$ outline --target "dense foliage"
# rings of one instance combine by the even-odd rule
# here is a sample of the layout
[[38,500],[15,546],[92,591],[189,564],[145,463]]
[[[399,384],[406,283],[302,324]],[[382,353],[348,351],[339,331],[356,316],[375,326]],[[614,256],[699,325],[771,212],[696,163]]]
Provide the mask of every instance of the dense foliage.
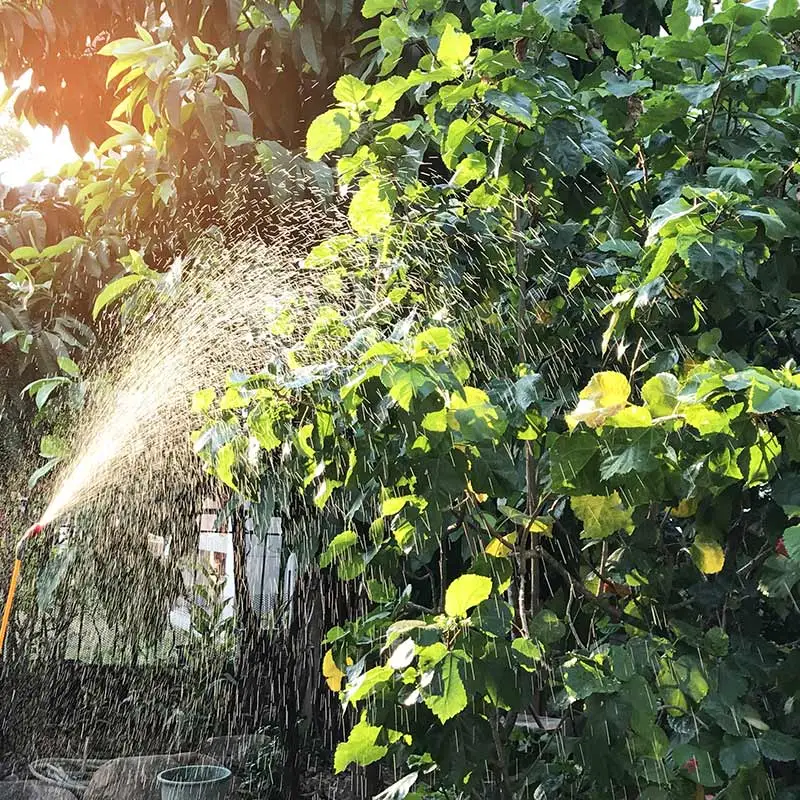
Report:
[[[385,798],[438,793],[449,796],[791,798],[800,794],[800,715],[795,711],[800,567],[800,373],[795,365],[800,289],[795,262],[799,238],[798,0],[748,2],[540,0],[528,3],[365,0],[360,17],[350,3],[208,3],[207,23],[168,8],[174,27],[151,21],[96,49],[113,58],[110,75],[117,94],[106,160],[76,172],[70,208],[80,209],[72,236],[14,241],[8,282],[22,308],[50,292],[108,237],[120,237],[108,270],[126,273],[88,301],[99,312],[134,287],[151,284],[198,227],[197,204],[223,210],[224,188],[262,164],[269,196],[345,194],[352,233],[326,240],[306,260],[329,296],[309,330],[300,330],[291,312],[280,322],[288,350],[262,372],[198,394],[193,407],[204,416],[196,448],[222,482],[249,498],[290,481],[323,531],[319,564],[365,592],[371,610],[328,631],[324,677],[359,719],[335,754],[336,770],[388,760],[401,774]],[[287,77],[298,98],[316,81],[336,81],[331,107],[314,118],[270,100],[271,72]],[[52,391],[78,374],[70,353],[30,391],[43,406]],[[5,340],[26,353],[46,329],[1,319]],[[292,154],[294,130],[306,128],[307,161]],[[26,209],[9,226],[37,224]]]
[[586,797],[794,796],[800,741],[796,711],[796,590],[800,544],[796,499],[800,378],[792,358],[797,346],[797,212],[796,2],[727,4],[716,11],[685,2],[668,9],[665,35],[651,35],[594,2],[533,2],[522,8],[377,1],[363,7],[376,26],[364,39],[377,55],[377,75],[342,77],[334,92],[338,104],[314,121],[307,136],[310,158],[335,151],[339,183],[354,188],[349,211],[354,236],[335,239],[313,253],[308,268],[323,269],[335,295],[335,276],[353,278],[353,254],[372,237],[382,277],[377,300],[337,317],[331,310],[288,362],[229,386],[212,418],[206,456],[224,482],[246,489],[252,472],[252,439],[267,453],[261,469],[293,473],[331,522],[320,564],[364,585],[374,609],[329,631],[325,676],[361,719],[337,751],[336,769],[388,759],[406,769],[387,797],[417,792]]

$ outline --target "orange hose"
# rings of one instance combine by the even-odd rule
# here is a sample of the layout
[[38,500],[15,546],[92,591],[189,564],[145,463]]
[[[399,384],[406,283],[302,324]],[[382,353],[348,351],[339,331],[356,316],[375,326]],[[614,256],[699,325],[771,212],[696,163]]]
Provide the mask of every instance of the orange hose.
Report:
[[2,654],[5,643],[10,620],[13,603],[17,588],[22,566],[22,559],[16,559],[14,563],[8,594],[6,598],[4,611],[2,619],[2,623],[0,623],[0,654]]

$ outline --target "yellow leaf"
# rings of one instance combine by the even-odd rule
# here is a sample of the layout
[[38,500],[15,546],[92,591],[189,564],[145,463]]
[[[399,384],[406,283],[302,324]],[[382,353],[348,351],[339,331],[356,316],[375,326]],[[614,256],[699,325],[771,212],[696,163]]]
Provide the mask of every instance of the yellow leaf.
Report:
[[587,386],[579,394],[580,400],[574,412],[566,417],[569,428],[573,429],[579,422],[583,422],[590,427],[595,428],[599,427],[609,418],[623,410],[626,406],[632,389],[627,379],[623,374],[615,372],[601,372],[594,375]]
[[690,549],[691,556],[696,566],[705,574],[714,574],[718,573],[722,570],[725,558],[723,549],[718,542],[701,534],[696,537]]
[[[498,558],[505,558],[511,553],[511,549],[502,541],[499,539],[493,538],[491,542],[487,545],[485,550],[486,554]],[[515,545],[518,533],[512,532],[503,537],[504,541]]]
[[470,481],[467,486],[468,493],[479,503],[485,502],[488,498],[488,494],[476,492]]
[[624,408],[607,420],[608,424],[616,427],[625,428],[644,428],[651,427],[652,423],[652,416],[647,408],[639,406],[632,405]]
[[689,499],[684,499],[676,506],[670,509],[671,516],[678,518],[687,518],[693,516],[696,512],[698,504],[697,498],[687,498]]
[[[346,676],[339,668],[335,662],[333,656],[332,651],[326,651],[323,661],[323,675],[326,679],[327,684],[330,689],[335,692],[341,691],[342,682]],[[347,658],[348,666],[353,663],[351,658]]]

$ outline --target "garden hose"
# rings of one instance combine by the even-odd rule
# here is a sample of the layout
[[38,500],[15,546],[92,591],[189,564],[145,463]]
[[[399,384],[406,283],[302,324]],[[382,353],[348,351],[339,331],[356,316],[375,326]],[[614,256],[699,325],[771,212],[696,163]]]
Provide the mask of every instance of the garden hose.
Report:
[[16,545],[15,554],[15,559],[4,610],[2,620],[0,624],[0,656],[3,651],[10,621],[14,598],[16,593],[26,548],[29,540],[43,531],[43,525],[37,523],[30,527]]

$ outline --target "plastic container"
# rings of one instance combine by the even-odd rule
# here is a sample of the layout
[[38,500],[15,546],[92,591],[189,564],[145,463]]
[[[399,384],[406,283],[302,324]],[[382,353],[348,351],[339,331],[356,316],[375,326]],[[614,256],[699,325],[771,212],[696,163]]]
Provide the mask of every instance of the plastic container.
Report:
[[226,800],[230,793],[232,782],[232,774],[230,770],[224,767],[213,765],[189,765],[167,769],[158,774],[158,780],[161,790],[161,800]]

